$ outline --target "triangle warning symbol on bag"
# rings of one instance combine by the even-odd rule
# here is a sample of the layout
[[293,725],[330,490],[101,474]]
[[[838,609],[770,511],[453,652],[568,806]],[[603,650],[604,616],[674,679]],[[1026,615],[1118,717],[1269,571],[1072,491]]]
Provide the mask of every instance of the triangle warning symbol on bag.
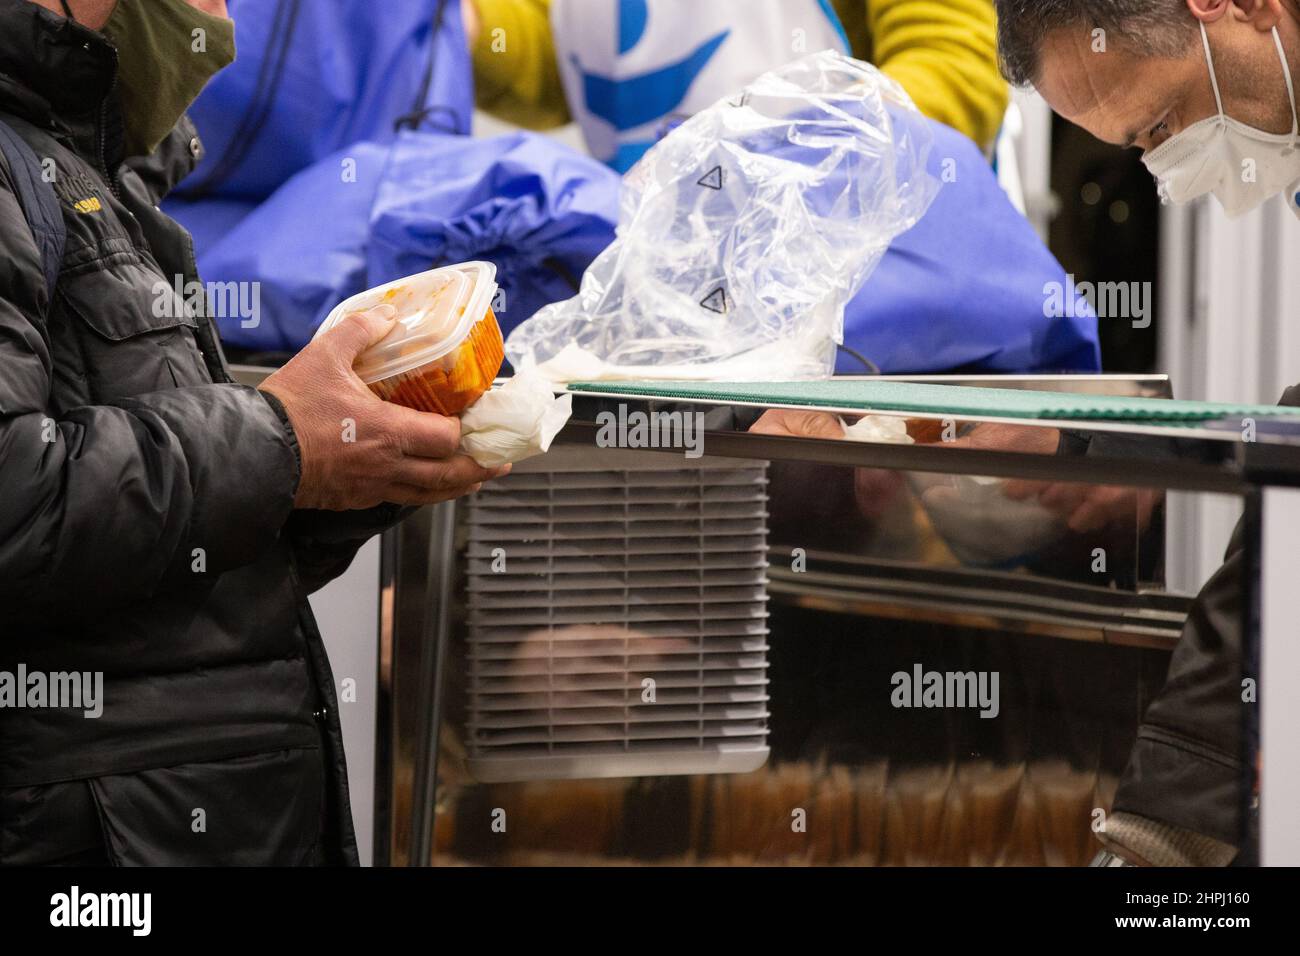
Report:
[[697,181],[697,185],[716,190],[721,190],[723,183],[723,172],[721,166],[719,165],[711,169]]
[[729,305],[724,286],[719,286],[714,290],[699,303],[705,309],[721,314],[725,314],[729,309]]

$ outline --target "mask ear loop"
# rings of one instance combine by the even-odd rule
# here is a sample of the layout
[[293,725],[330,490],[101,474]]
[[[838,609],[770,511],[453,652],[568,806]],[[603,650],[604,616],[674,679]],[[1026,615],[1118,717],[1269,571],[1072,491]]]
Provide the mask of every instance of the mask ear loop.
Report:
[[[1226,120],[1226,116],[1223,106],[1218,82],[1206,28],[1204,22],[1199,22],[1209,72],[1217,107],[1219,117]],[[1290,82],[1288,73],[1288,86]]]

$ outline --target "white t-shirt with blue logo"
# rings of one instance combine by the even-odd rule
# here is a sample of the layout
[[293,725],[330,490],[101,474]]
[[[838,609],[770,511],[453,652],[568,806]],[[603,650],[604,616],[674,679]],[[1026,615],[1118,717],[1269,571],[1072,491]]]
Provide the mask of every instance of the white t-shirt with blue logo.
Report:
[[744,86],[763,73],[810,53],[829,48],[849,53],[849,42],[829,0],[580,0],[553,0],[551,11],[553,35],[571,113],[580,125],[592,154],[621,172],[631,167],[675,118],[692,115]]

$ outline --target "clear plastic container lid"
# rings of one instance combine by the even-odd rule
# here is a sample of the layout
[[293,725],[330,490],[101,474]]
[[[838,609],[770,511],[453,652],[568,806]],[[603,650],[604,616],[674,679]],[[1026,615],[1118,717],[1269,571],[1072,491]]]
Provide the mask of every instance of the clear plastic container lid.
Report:
[[369,384],[405,373],[442,358],[462,343],[473,327],[486,313],[496,289],[494,264],[485,262],[471,262],[437,269],[393,281],[348,298],[333,309],[315,334],[322,335],[351,313],[365,311],[382,304],[394,305],[398,322],[387,336],[361,354],[354,364],[354,370],[364,383]]

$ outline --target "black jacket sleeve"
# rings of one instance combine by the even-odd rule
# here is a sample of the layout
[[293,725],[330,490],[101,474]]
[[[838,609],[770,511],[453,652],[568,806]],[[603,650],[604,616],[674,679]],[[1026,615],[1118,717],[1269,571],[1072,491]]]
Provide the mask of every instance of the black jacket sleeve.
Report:
[[[374,508],[344,512],[304,509],[294,511],[286,526],[286,532],[294,553],[300,581],[310,595],[346,571],[358,550],[366,541],[404,519],[419,509],[391,504],[385,504]],[[296,460],[300,467],[300,449],[287,414],[281,402],[268,392],[263,395],[282,422]]]
[[1242,592],[1244,556],[1240,525],[1229,546],[1226,561],[1197,596],[1172,656],[1165,684],[1146,712],[1114,801],[1114,810],[1132,813],[1206,835],[1232,846],[1240,846],[1242,821],[1239,813],[1243,765],[1240,754],[1243,710],[1242,663]]
[[348,512],[332,512],[308,510],[295,511],[287,526],[287,532],[293,547],[300,579],[308,593],[315,592],[346,571],[359,549],[366,541],[414,513],[418,509],[386,504],[371,509]]
[[0,597],[30,607],[76,600],[83,611],[144,599],[156,593],[170,575],[188,573],[200,548],[209,575],[253,562],[276,541],[289,515],[298,479],[298,463],[281,420],[257,390],[229,384],[213,384],[145,394],[110,405],[78,407],[56,416],[49,410],[53,367],[45,320],[48,303],[38,252],[14,195],[0,181],[0,489]]
[[[1243,700],[1243,591],[1245,562],[1243,526],[1239,523],[1230,540],[1224,563],[1197,596],[1171,660],[1164,687],[1148,708],[1114,802],[1114,809],[1137,814],[1212,837],[1233,846],[1240,846],[1245,822],[1240,819],[1242,774],[1245,770],[1241,756],[1245,708],[1256,706]],[[1289,389],[1280,402],[1284,405],[1300,405],[1300,387]]]

